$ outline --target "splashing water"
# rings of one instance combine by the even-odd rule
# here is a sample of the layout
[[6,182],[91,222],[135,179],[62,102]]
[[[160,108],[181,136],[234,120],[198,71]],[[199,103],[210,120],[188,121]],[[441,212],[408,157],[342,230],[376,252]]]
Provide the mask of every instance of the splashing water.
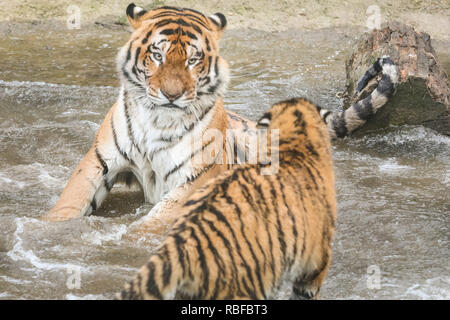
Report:
[[[8,71],[0,72],[0,191],[0,299],[109,299],[131,278],[161,241],[161,235],[155,234],[140,242],[127,238],[127,230],[152,207],[143,203],[143,195],[117,186],[96,215],[59,223],[49,223],[39,219],[56,201],[70,174],[89,148],[99,124],[115,100],[118,91],[114,62],[115,48],[125,42],[128,35],[122,34],[108,40],[101,50],[89,51],[106,42],[104,38],[89,40],[75,37],[70,47],[70,59],[80,59],[80,65],[63,62],[65,37],[53,36],[54,47],[61,50],[60,56],[38,54],[28,67],[34,72],[41,65],[43,70],[34,77],[26,77],[23,68],[8,59]],[[333,152],[336,171],[339,212],[331,267],[320,294],[320,298],[339,299],[450,299],[449,234],[450,139],[422,127],[404,126],[370,134],[360,138],[348,138],[333,145]],[[306,96],[323,107],[334,109],[341,107],[341,101],[335,96],[345,85],[344,59],[351,49],[352,37],[332,30],[302,32],[268,33],[253,31],[231,31],[222,40],[222,55],[229,61],[232,72],[232,81],[225,99],[226,107],[256,120],[273,102],[293,96]],[[70,285],[77,274],[80,286]],[[35,40],[27,43],[34,48],[39,43]],[[91,61],[104,61],[101,66]]]

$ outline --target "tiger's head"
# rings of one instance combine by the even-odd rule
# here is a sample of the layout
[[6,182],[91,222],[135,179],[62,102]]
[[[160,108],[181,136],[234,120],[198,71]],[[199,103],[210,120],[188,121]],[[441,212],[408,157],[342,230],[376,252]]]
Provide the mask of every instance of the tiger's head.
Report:
[[183,9],[172,7],[163,7],[148,11],[131,3],[126,10],[128,20],[134,31],[129,41],[120,51],[117,61],[122,84],[138,99],[140,103],[151,109],[159,109],[175,114],[179,112],[195,115],[197,118],[223,94],[229,79],[229,71],[227,62],[219,56],[218,41],[227,24],[225,16],[219,13],[206,17],[201,13],[191,9]]
[[280,150],[284,149],[288,149],[310,154],[318,152],[318,150],[323,150],[320,152],[328,152],[330,140],[326,125],[319,113],[321,108],[317,106],[305,99],[301,98],[295,98],[284,101],[274,104],[260,119],[257,123],[257,128],[270,130],[275,129],[279,129],[279,146]]

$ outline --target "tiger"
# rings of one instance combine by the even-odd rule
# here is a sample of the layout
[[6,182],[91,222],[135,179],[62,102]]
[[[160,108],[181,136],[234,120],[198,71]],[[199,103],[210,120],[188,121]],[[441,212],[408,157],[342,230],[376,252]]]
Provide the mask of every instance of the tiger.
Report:
[[258,122],[257,127],[269,133],[273,130],[278,130],[278,145],[269,147],[270,152],[278,151],[278,171],[274,174],[260,174],[265,165],[260,163],[237,166],[225,172],[195,192],[184,202],[179,216],[164,241],[139,272],[115,298],[122,299],[272,299],[284,295],[292,299],[316,299],[330,264],[331,254],[331,244],[337,216],[334,176],[329,132],[319,113],[320,109],[304,98],[294,98],[273,105]]
[[[126,10],[127,19],[134,30],[129,40],[120,50],[117,57],[117,68],[121,84],[118,99],[106,115],[98,130],[91,148],[73,172],[55,205],[43,218],[48,220],[59,221],[89,215],[97,210],[116,183],[137,184],[142,189],[145,201],[155,205],[141,221],[143,227],[151,225],[154,218],[175,209],[187,197],[209,180],[240,162],[235,154],[247,154],[249,149],[245,142],[238,145],[229,141],[226,130],[236,131],[245,136],[255,128],[256,123],[230,111],[224,110],[223,99],[229,79],[229,68],[227,62],[220,56],[218,42],[227,25],[226,17],[219,12],[207,17],[194,9],[171,7],[167,6],[151,10],[146,10],[131,3]],[[326,120],[331,137],[343,137],[359,127],[386,102],[395,85],[395,68],[388,57],[379,60],[365,81],[372,76],[373,71],[384,73],[376,92],[372,93],[373,98],[342,112],[333,112],[323,109],[320,114]],[[205,138],[205,132],[218,131],[224,138]],[[204,154],[211,154],[214,161],[201,161]],[[193,149],[193,141],[200,141],[201,145]]]

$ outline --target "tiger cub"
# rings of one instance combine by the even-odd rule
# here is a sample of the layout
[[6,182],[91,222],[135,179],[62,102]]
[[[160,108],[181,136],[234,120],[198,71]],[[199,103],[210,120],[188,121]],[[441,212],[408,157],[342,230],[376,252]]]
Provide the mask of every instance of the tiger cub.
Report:
[[260,175],[263,164],[246,164],[227,171],[198,190],[184,203],[181,214],[165,240],[157,251],[140,270],[138,274],[118,295],[120,299],[273,299],[286,292],[291,299],[316,298],[330,264],[331,244],[337,213],[329,135],[326,125],[319,114],[320,108],[303,99],[292,99],[274,105],[258,122],[258,128],[267,128],[269,133],[278,128],[278,145],[268,146],[270,152],[279,151],[279,166],[276,174]]

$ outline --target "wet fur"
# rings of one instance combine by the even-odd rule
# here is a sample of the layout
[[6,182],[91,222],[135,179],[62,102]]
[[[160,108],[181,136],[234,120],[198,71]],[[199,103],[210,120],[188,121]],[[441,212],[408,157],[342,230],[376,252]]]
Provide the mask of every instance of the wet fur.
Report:
[[[90,214],[98,209],[116,182],[137,183],[141,186],[146,201],[157,204],[152,211],[166,212],[213,177],[230,168],[230,164],[206,163],[194,160],[201,155],[191,148],[191,141],[202,141],[204,153],[219,151],[215,157],[223,159],[222,163],[239,163],[238,154],[248,154],[248,145],[229,145],[230,141],[206,141],[201,137],[207,129],[219,130],[225,138],[227,129],[239,129],[243,135],[249,134],[255,123],[224,109],[222,100],[229,78],[228,63],[220,57],[218,42],[226,26],[226,19],[220,12],[208,17],[194,10],[169,7],[165,7],[147,11],[131,3],[127,9],[128,20],[135,30],[127,44],[120,51],[117,58],[118,71],[121,81],[120,93],[117,101],[107,114],[100,127],[90,150],[74,171],[56,204],[45,217],[51,220],[64,220]],[[321,109],[320,114],[326,123],[331,137],[342,137],[362,126],[387,100],[394,91],[397,81],[396,68],[388,57],[383,57],[376,62],[363,78],[357,88],[364,87],[368,80],[381,71],[383,76],[378,88],[368,97],[345,111],[337,112]],[[192,56],[200,59],[192,68],[187,63]],[[155,52],[163,53],[164,58],[162,62],[155,61]],[[171,105],[169,99],[176,98],[177,105]],[[231,156],[223,151],[236,150]]]
[[292,99],[275,105],[259,120],[259,127],[270,130],[279,129],[279,171],[272,175],[260,175],[264,165],[242,165],[226,172],[193,194],[185,203],[176,223],[160,247],[119,295],[119,299],[269,299],[275,297],[283,283],[289,283],[291,299],[307,299],[316,298],[329,266],[331,254],[331,244],[336,218],[336,205],[329,133],[319,114],[320,109],[304,99]]

